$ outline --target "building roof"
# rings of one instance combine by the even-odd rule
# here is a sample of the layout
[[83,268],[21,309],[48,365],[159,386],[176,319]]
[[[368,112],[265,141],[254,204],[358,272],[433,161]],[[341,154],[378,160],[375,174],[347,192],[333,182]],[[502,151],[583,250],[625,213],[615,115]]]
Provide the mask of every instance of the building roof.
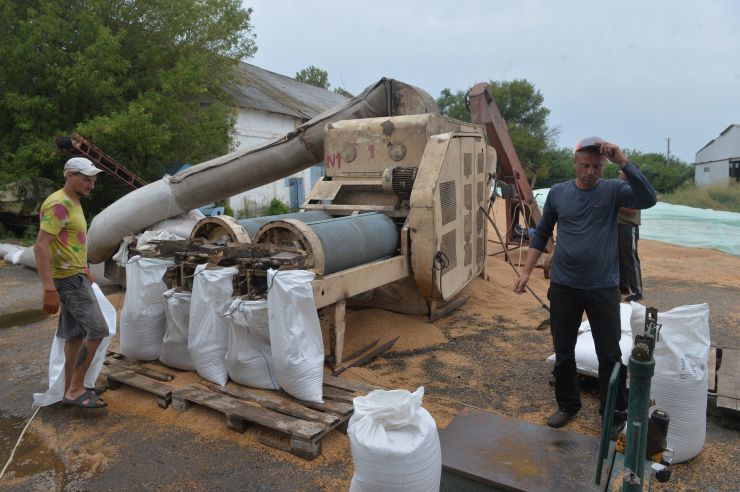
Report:
[[340,94],[304,83],[283,75],[277,74],[240,61],[237,67],[237,75],[236,82],[226,89],[238,107],[287,115],[304,120],[308,120],[325,111],[345,102],[348,98]]
[[740,125],[736,124],[730,124],[726,129],[721,132],[717,138],[713,139],[706,144],[700,149],[697,152],[697,154],[706,148],[713,143],[720,137],[724,135],[730,130],[734,127],[740,127]]

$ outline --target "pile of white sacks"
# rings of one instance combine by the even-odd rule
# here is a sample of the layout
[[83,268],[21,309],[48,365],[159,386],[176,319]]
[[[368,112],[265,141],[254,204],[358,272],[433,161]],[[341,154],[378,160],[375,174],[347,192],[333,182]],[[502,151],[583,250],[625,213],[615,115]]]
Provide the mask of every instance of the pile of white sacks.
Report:
[[166,365],[183,370],[195,370],[204,378],[218,385],[225,385],[229,379],[246,386],[265,389],[282,389],[298,399],[314,402],[322,402],[324,352],[322,337],[311,284],[315,274],[305,271],[268,271],[268,300],[249,301],[233,297],[232,280],[237,271],[234,267],[210,267],[199,265],[194,273],[192,293],[168,290],[162,278],[171,260],[136,257],[126,260],[127,291],[120,321],[120,349],[122,354],[140,360],[159,360]]
[[[655,371],[651,383],[651,399],[655,399],[656,407],[669,413],[670,421],[667,439],[669,447],[674,450],[673,463],[679,463],[695,457],[703,448],[706,431],[706,413],[708,382],[708,368],[710,344],[709,309],[707,304],[681,306],[658,314],[658,323],[662,325],[654,351]],[[633,343],[633,337],[644,332],[646,307],[635,302],[620,305],[621,327],[622,335],[620,342],[623,364],[628,365]],[[575,352],[577,371],[586,376],[598,377],[598,362],[589,322],[585,321],[580,325]],[[547,359],[554,363],[554,354]]]

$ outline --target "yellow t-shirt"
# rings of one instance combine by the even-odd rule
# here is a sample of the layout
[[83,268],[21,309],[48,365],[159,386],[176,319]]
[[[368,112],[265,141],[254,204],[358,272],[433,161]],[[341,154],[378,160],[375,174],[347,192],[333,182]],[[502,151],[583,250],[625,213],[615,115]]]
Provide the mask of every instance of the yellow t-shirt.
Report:
[[87,253],[86,236],[87,226],[82,207],[69,199],[64,190],[60,189],[48,197],[42,204],[40,215],[40,229],[56,237],[50,247],[52,277],[57,279],[64,278],[83,272],[87,265]]

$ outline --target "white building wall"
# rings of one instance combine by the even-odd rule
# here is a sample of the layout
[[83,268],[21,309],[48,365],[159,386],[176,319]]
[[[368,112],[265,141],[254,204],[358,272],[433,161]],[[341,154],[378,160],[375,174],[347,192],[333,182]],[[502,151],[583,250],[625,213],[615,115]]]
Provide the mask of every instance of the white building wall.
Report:
[[[260,145],[272,140],[283,136],[302,124],[302,120],[290,116],[249,109],[240,108],[231,136],[234,150]],[[290,190],[288,177],[238,194],[229,198],[229,206],[236,212],[243,212],[245,208],[264,207],[274,198],[278,198],[287,204],[291,203]],[[304,196],[308,196],[311,186],[311,172],[309,168],[292,175],[291,177],[303,178],[304,190]]]
[[729,163],[731,159],[734,160],[740,159],[740,126],[734,125],[728,129],[726,133],[722,134],[696,154],[695,163],[695,184],[702,185],[729,181]]

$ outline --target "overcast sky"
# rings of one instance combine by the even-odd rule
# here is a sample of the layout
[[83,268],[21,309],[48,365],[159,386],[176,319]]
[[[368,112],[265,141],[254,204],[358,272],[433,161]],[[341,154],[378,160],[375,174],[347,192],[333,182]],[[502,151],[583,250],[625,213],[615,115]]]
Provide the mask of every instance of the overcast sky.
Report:
[[544,94],[545,104],[551,111],[550,125],[559,129],[558,145],[571,147],[584,136],[597,135],[630,149],[664,153],[670,136],[671,154],[693,163],[696,152],[730,124],[740,124],[740,2],[731,0],[589,1],[508,1],[458,0],[394,1],[322,0],[306,1],[244,0],[252,8],[258,53],[248,62],[291,77],[310,64],[326,70],[332,87],[342,86],[355,95],[385,75],[418,86],[436,98],[444,87],[465,91],[476,82],[525,78]]

